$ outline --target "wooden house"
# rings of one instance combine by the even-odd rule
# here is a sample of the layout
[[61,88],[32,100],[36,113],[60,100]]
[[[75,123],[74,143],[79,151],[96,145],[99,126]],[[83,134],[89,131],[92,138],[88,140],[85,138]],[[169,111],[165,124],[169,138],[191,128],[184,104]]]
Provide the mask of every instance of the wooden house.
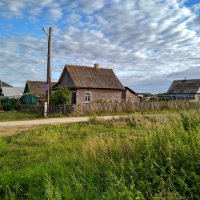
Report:
[[124,101],[133,102],[139,102],[140,101],[140,97],[138,96],[136,92],[135,92],[131,89],[129,87],[125,87],[125,90],[121,93],[123,94],[122,99],[126,100]]
[[171,100],[171,99],[178,100],[192,100],[199,101],[200,99],[200,79],[191,79],[189,80],[174,80],[167,92],[167,93],[164,94],[163,98]]
[[63,87],[67,88],[72,91],[72,104],[82,104],[94,102],[121,102],[123,99],[123,92],[125,88],[116,76],[112,69],[100,68],[98,64],[95,64],[94,67],[67,65],[65,66],[57,84],[52,89],[56,90]]
[[[26,81],[25,89],[24,90],[23,97],[21,98],[24,104],[41,104],[45,102],[46,100],[46,89],[45,91],[46,82],[42,81],[33,81],[27,80],[29,81]],[[56,83],[52,83],[53,86]]]
[[23,89],[25,88],[17,87],[13,87],[10,85],[2,81],[0,81],[0,101],[4,101],[4,103],[6,99],[12,99],[10,98],[19,99],[23,94]]

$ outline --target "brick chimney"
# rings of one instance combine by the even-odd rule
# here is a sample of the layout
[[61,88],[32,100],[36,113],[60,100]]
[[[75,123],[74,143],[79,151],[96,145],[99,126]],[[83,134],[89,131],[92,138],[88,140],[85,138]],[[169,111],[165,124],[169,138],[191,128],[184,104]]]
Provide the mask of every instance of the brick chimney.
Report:
[[95,69],[99,69],[99,64],[97,63],[95,63],[94,66]]

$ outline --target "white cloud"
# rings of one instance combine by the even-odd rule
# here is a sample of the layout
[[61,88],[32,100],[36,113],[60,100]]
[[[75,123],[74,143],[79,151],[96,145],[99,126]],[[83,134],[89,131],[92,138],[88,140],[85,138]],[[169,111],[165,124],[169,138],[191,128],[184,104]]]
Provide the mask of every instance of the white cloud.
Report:
[[[199,3],[190,8],[183,7],[183,1],[169,0],[142,0],[138,1],[128,0],[98,0],[94,1],[86,0],[69,1],[63,0],[58,1],[50,0],[46,0],[38,2],[25,0],[17,1],[7,4],[5,0],[0,1],[0,15],[10,17],[23,17],[26,9],[30,19],[39,19],[41,14],[45,14],[49,16],[49,20],[54,26],[53,32],[54,38],[53,44],[52,61],[53,70],[57,71],[61,70],[65,63],[72,64],[93,65],[96,61],[102,66],[107,66],[112,67],[124,83],[128,85],[137,91],[146,91],[159,92],[166,91],[172,79],[180,78],[188,75],[191,78],[196,77],[197,72],[200,67],[199,60],[200,50],[199,46],[200,42],[200,38],[197,32],[200,28],[199,23],[200,20],[197,15],[199,7]],[[24,74],[19,76],[22,80],[30,78],[29,73],[32,72],[32,78],[45,78],[46,46],[47,41],[36,37],[24,36],[19,40],[8,38],[6,41],[0,40],[0,44],[3,48],[1,60],[1,68],[6,65],[9,70],[13,71],[21,68]],[[24,56],[20,56],[23,51],[27,52]],[[15,59],[11,59],[12,55]],[[18,67],[14,64],[14,60]]]
[[47,13],[47,18],[49,18],[53,20],[53,21],[57,21],[57,20],[61,19],[63,14],[60,8],[59,7],[55,8],[57,7],[53,8],[49,8],[48,12]]
[[[24,84],[26,80],[33,80],[31,79],[40,80],[44,80],[45,66],[45,61],[46,63],[45,56],[46,50],[44,47],[44,41],[35,38],[29,37],[25,37],[23,38],[19,38],[17,41],[16,38],[9,38],[9,40],[0,40],[1,47],[0,52],[1,56],[0,60],[1,66],[0,77],[1,73],[5,74],[5,81],[9,82],[11,84],[20,85]],[[40,49],[40,51],[37,50]]]

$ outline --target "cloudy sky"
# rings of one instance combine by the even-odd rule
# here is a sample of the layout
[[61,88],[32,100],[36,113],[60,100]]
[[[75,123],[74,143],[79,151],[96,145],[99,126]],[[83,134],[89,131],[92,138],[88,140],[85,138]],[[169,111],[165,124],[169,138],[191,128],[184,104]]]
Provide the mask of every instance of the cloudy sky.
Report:
[[200,78],[200,0],[86,0],[42,0],[38,1],[32,0],[0,0],[0,79],[15,86],[24,86],[26,80],[45,80],[46,74],[47,38],[42,29],[43,26],[47,27],[52,26],[53,30],[52,63],[52,79],[57,80],[65,64],[70,64],[91,66],[95,63],[99,63],[101,67],[108,67],[113,69],[123,83],[137,92],[149,92],[153,93],[166,92],[173,79],[186,79]]

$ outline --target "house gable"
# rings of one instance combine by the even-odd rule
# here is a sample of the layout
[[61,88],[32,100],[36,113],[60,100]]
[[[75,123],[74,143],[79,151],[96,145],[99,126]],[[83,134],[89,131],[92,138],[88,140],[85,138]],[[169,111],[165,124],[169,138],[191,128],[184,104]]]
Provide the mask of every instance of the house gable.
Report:
[[[37,104],[37,103],[45,101],[46,97],[46,93],[45,88],[46,82],[42,81],[27,81],[26,84],[23,95],[22,100],[23,98],[24,103],[29,104]],[[52,85],[55,85],[55,82],[52,82]]]
[[27,83],[26,84],[23,95],[25,95],[30,94],[30,90]]
[[60,81],[60,87],[75,88],[75,85],[68,71],[64,70],[64,71],[63,75]]

